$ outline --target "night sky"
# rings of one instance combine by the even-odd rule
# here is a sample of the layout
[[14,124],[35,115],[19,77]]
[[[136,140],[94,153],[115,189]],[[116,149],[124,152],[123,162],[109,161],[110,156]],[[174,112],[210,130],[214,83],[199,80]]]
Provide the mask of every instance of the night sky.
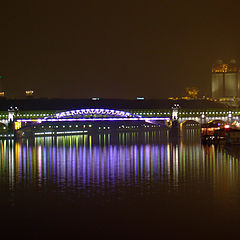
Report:
[[184,95],[184,88],[193,86],[198,87],[201,95],[210,95],[211,66],[219,58],[228,61],[233,58],[240,60],[240,1],[193,1],[176,0],[140,1],[113,1],[93,1],[69,0],[65,1],[49,0],[7,0],[0,2],[0,72],[4,77],[4,88],[9,97],[22,97],[25,89],[34,89],[38,97],[90,98],[94,96],[106,98],[135,98],[140,95],[149,98],[166,98],[170,96]]

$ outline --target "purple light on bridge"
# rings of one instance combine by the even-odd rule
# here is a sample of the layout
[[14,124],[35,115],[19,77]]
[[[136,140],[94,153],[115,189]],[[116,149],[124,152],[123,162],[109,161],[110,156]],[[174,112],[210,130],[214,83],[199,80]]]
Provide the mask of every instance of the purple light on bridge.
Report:
[[157,118],[159,117],[153,118],[147,118],[141,117],[143,118],[80,118],[72,119],[74,118],[66,119],[45,119],[18,119],[17,122],[33,122],[37,123],[48,122],[69,122],[78,121],[82,122],[91,121],[112,121],[143,121],[147,122],[152,121],[167,121],[171,119],[169,118]]
[[140,115],[136,115],[128,112],[116,110],[104,109],[78,109],[76,110],[72,110],[59,113],[55,114],[51,116],[44,117],[44,119],[55,118],[62,118],[70,116],[81,115],[86,115],[84,116],[93,115],[103,115],[107,116],[124,117],[136,117],[141,118],[141,116]]

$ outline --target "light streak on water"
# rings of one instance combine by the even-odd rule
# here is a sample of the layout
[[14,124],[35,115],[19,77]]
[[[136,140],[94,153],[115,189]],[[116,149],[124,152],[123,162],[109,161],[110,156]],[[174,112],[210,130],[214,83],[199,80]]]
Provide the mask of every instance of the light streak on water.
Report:
[[[121,186],[128,186],[144,187],[150,184],[166,184],[173,191],[178,191],[182,188],[185,188],[187,180],[198,183],[206,181],[212,183],[214,190],[217,190],[222,183],[226,191],[232,187],[239,181],[239,157],[231,154],[225,148],[209,146],[202,146],[199,140],[194,141],[191,135],[191,141],[183,138],[177,144],[166,140],[164,133],[157,132],[146,132],[142,135],[138,133],[121,133],[115,136],[105,135],[90,136],[88,135],[57,137],[55,138],[36,138],[35,142],[28,140],[21,142],[15,142],[12,140],[0,140],[0,174],[1,184],[8,179],[8,186],[10,190],[14,190],[18,184],[22,184],[26,185],[31,184],[40,189],[46,187],[47,183],[55,186],[61,191],[71,190],[76,192],[80,189],[88,194],[95,192],[103,194],[108,189],[113,191]],[[194,133],[189,132],[190,135]]]

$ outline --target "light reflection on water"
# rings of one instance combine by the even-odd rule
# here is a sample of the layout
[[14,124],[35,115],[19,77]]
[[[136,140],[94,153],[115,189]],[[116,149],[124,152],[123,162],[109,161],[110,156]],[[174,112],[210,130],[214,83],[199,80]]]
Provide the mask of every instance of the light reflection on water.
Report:
[[170,139],[168,133],[163,131],[93,135],[85,135],[51,138],[37,138],[15,142],[11,140],[0,140],[0,182],[1,230],[13,234],[17,237],[25,235],[32,231],[28,236],[39,236],[43,239],[51,233],[53,239],[62,239],[64,233],[66,239],[71,239],[70,235],[74,236],[80,236],[85,239],[157,239],[160,235],[165,239],[174,239],[185,238],[194,239],[217,238],[221,239],[225,237],[229,240],[229,234],[238,235],[240,207],[239,168],[239,151],[238,147],[227,148],[223,146],[202,146],[200,140],[199,129],[185,129],[180,138]]
[[111,192],[124,191],[124,187],[136,187],[142,192],[156,192],[161,190],[158,188],[151,188],[151,186],[160,185],[166,187],[168,191],[183,192],[205,183],[214,191],[228,191],[230,188],[239,183],[239,157],[226,150],[224,147],[216,146],[201,146],[199,135],[199,130],[193,129],[188,129],[183,133],[181,139],[169,140],[166,132],[157,131],[153,132],[135,133],[104,134],[95,136],[85,135],[50,138],[36,138],[33,140],[24,140],[21,142],[15,142],[12,140],[1,140],[0,145],[0,175],[1,185],[7,185],[9,190],[13,190],[19,186],[29,186],[39,189],[52,185],[59,191],[66,191],[64,190],[76,191],[80,190],[88,196],[94,193],[103,194],[107,192]]

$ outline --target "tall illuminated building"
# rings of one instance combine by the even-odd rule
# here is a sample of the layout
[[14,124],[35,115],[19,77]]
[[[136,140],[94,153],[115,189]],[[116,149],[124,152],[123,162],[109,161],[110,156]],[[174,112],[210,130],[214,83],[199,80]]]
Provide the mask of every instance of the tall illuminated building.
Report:
[[240,97],[240,67],[238,66],[237,65],[236,60],[232,59],[229,63],[223,63],[223,61],[218,59],[217,63],[212,66],[212,97],[218,98],[231,97]]

